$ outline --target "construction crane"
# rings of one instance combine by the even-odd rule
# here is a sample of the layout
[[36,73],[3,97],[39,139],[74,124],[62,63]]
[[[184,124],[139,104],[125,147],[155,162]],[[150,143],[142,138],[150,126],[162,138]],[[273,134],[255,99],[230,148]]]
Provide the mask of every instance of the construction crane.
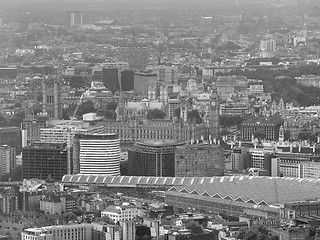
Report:
[[81,96],[77,105],[72,116],[71,118],[70,116],[70,120],[75,121],[73,120],[77,120],[76,115],[79,108],[81,104],[84,97],[84,92]]

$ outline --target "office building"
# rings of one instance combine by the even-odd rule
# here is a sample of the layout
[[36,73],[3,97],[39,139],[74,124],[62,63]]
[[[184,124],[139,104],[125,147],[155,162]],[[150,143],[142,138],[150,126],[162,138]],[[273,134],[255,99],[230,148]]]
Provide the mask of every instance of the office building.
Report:
[[181,107],[181,101],[178,99],[168,99],[168,113],[169,119],[174,119],[176,117],[177,109],[180,109]]
[[102,80],[104,84],[105,87],[113,93],[114,93],[120,90],[119,82],[119,78],[118,69],[116,68],[104,68],[102,71]]
[[122,235],[123,239],[130,240],[135,240],[136,232],[136,226],[134,221],[124,221],[123,224],[122,231]]
[[300,77],[296,77],[297,83],[299,85],[301,85],[311,87],[315,87],[320,88],[320,77],[317,75],[304,75]]
[[[65,143],[72,144],[75,135],[78,134],[86,134],[103,133],[104,131],[104,126],[98,126],[100,125],[93,126],[88,123],[89,122],[77,121],[69,122],[71,121],[65,121],[52,127],[42,128],[40,130],[40,140],[41,142],[52,143]],[[71,145],[67,147],[72,147]]]
[[275,52],[276,50],[276,41],[272,39],[268,40],[264,40],[260,41],[260,51],[263,52]]
[[83,13],[80,11],[68,11],[67,14],[67,26],[70,27],[80,25],[84,24],[83,23]]
[[122,91],[130,91],[134,90],[134,71],[132,70],[124,70],[120,73],[121,77],[121,87]]
[[312,153],[296,153],[288,152],[290,153],[279,152],[276,157],[272,159],[272,176],[286,177],[305,178],[309,178],[316,179],[320,177],[320,158],[318,154]]
[[48,116],[44,114],[41,113],[35,116],[32,113],[28,112],[30,113],[26,113],[25,117],[23,120],[23,129],[25,129],[27,134],[27,141],[28,143],[38,141],[40,141],[40,130],[41,128],[45,128],[47,125]]
[[30,228],[24,229],[24,230],[21,234],[21,240],[56,240],[60,239],[77,240],[93,240],[92,237],[92,233],[93,225],[91,224],[76,224],[74,225],[58,225],[48,226],[40,228]]
[[4,174],[11,173],[16,166],[16,149],[15,147],[11,147],[7,145],[3,145],[1,146],[0,147],[0,176],[3,176]]
[[3,215],[12,213],[13,212],[18,210],[18,202],[19,186],[13,186],[7,187],[1,187],[0,190],[1,194],[0,195],[0,211]]
[[272,165],[271,163],[273,158],[276,156],[274,151],[273,150],[257,149],[252,149],[250,150],[251,164],[251,168],[259,170],[265,170],[267,176],[271,176],[272,174]]
[[19,127],[0,127],[0,146],[5,145],[6,145],[17,148],[16,149],[18,155],[21,151],[22,143],[21,131]]
[[259,48],[260,52],[260,57],[265,58],[269,57],[273,57],[275,52],[276,52],[276,41],[273,39],[269,39],[271,40],[264,40],[260,41],[260,44]]
[[77,157],[76,153],[73,151],[74,154],[72,159],[72,149],[74,146],[73,144],[75,135],[78,134],[104,133],[104,126],[91,126],[88,122],[76,121],[71,122],[67,121],[56,125],[52,127],[42,128],[40,130],[40,141],[47,143],[59,143],[63,144],[66,143],[67,145],[69,155],[68,156],[68,173],[79,173],[78,164],[74,163]]
[[233,116],[237,115],[239,116],[243,116],[250,113],[250,105],[248,102],[242,101],[244,102],[236,101],[230,101],[220,104],[220,114],[223,115],[228,115]]
[[203,17],[205,16],[201,17],[201,35],[203,36],[207,36],[211,34],[213,34],[214,30],[214,28],[213,17],[209,16]]
[[23,179],[30,179],[34,178],[41,179],[46,179],[50,177],[56,181],[61,181],[63,175],[68,174],[68,151],[66,143],[49,143],[35,142],[28,146],[23,148],[22,153],[22,175]]
[[48,77],[50,78],[43,79],[42,85],[43,89],[43,98],[42,111],[45,115],[46,113],[50,119],[55,119],[57,120],[62,119],[62,84],[63,84],[59,76],[55,77],[57,78]]
[[[203,124],[197,124],[197,125],[186,123],[182,124],[181,122],[174,122],[171,120],[151,120],[153,121],[141,122],[136,121],[122,122],[105,122],[105,131],[108,133],[117,133],[119,136],[121,141],[127,141],[131,142],[142,141],[151,139],[166,140],[191,141],[193,139],[197,140],[201,138],[201,135],[208,139],[209,131],[209,127]],[[217,135],[211,135],[214,137]]]
[[186,144],[183,142],[179,142],[172,140],[161,141],[151,140],[147,140],[143,142],[139,142],[135,143],[132,149],[128,151],[128,163],[129,175],[136,176],[150,176],[165,177],[169,176],[173,177],[175,173],[175,155],[176,147]]
[[4,68],[0,68],[0,78],[4,78],[15,79],[18,75],[19,73],[17,68],[15,67],[2,67]]
[[79,151],[78,158],[80,174],[105,174],[115,176],[120,175],[120,140],[118,134],[80,134],[76,136],[75,145],[79,145],[74,147]]
[[251,163],[250,162],[250,156],[248,148],[236,147],[234,149],[233,147],[230,157],[230,163],[231,165],[229,170],[235,171],[244,170],[250,167]]
[[138,94],[145,96],[147,96],[148,92],[148,89],[151,84],[155,84],[157,81],[157,74],[152,72],[135,72],[134,75],[134,91]]
[[249,95],[258,95],[258,96],[263,94],[264,92],[264,86],[262,85],[250,85],[249,88]]
[[117,227],[119,226],[106,224],[100,224],[94,223],[92,227],[92,240],[107,240],[105,239],[112,240],[120,240],[120,232],[122,230]]
[[125,70],[129,70],[129,63],[124,61],[113,61],[109,62],[103,62],[101,66],[103,68],[115,69],[114,68],[118,69],[119,72],[121,72]]
[[269,117],[255,117],[248,119],[244,120],[241,124],[241,136],[242,140],[251,140],[256,137],[254,136],[256,135],[260,135],[260,137],[264,138],[267,140],[276,140],[278,139],[280,127],[282,126],[284,121],[282,119],[279,115],[273,115]]
[[169,84],[178,84],[178,68],[174,66],[169,66],[161,65],[159,66],[149,66],[148,65],[147,70],[150,70],[156,73],[157,75],[157,81]]
[[202,177],[223,176],[225,167],[224,164],[225,159],[223,149],[218,145],[214,144],[210,141],[199,143],[195,143],[178,146],[175,151],[175,177]]

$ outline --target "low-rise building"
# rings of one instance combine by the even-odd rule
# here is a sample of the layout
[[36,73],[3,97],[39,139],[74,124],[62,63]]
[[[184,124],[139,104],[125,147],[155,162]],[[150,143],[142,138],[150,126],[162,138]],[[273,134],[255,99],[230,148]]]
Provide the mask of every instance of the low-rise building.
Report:
[[101,212],[101,217],[107,216],[112,219],[115,223],[119,222],[132,220],[136,217],[141,215],[141,213],[139,209],[137,207],[133,206],[127,206],[123,207],[111,205]]
[[46,199],[41,200],[40,203],[40,210],[41,210],[48,214],[62,214],[62,203],[59,197],[58,196],[54,196]]
[[28,228],[24,230],[21,234],[21,240],[54,240],[58,239],[79,240],[85,239],[87,240],[91,240],[92,238],[92,226],[94,225],[88,224],[78,224],[76,225],[67,225],[53,226],[49,226],[41,228]]
[[320,88],[320,77],[317,75],[308,75],[306,76],[304,75],[300,77],[296,77],[297,83],[298,85],[309,86],[316,87]]

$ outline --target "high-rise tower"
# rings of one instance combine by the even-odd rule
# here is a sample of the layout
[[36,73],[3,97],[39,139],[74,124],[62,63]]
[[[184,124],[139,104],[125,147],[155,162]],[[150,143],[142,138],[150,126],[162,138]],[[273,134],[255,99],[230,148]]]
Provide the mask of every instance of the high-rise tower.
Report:
[[202,36],[206,36],[212,34],[214,32],[213,23],[213,17],[209,16],[210,17],[202,17],[201,20],[201,32]]
[[62,119],[62,87],[61,70],[60,66],[58,63],[57,71],[57,75],[55,76],[49,76],[44,79],[43,80],[42,84],[43,88],[43,112],[45,115],[46,113],[49,118],[54,119]]
[[77,25],[82,25],[83,23],[83,15],[81,11],[68,11],[67,14],[67,26],[70,27]]

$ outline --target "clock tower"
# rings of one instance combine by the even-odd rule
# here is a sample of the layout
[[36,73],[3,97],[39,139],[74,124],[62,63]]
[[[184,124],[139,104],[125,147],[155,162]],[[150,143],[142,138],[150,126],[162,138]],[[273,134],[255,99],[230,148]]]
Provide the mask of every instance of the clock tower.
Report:
[[209,113],[209,134],[213,140],[213,138],[217,138],[219,137],[220,125],[220,106],[219,97],[216,90],[215,86],[213,86],[211,91],[211,95]]

